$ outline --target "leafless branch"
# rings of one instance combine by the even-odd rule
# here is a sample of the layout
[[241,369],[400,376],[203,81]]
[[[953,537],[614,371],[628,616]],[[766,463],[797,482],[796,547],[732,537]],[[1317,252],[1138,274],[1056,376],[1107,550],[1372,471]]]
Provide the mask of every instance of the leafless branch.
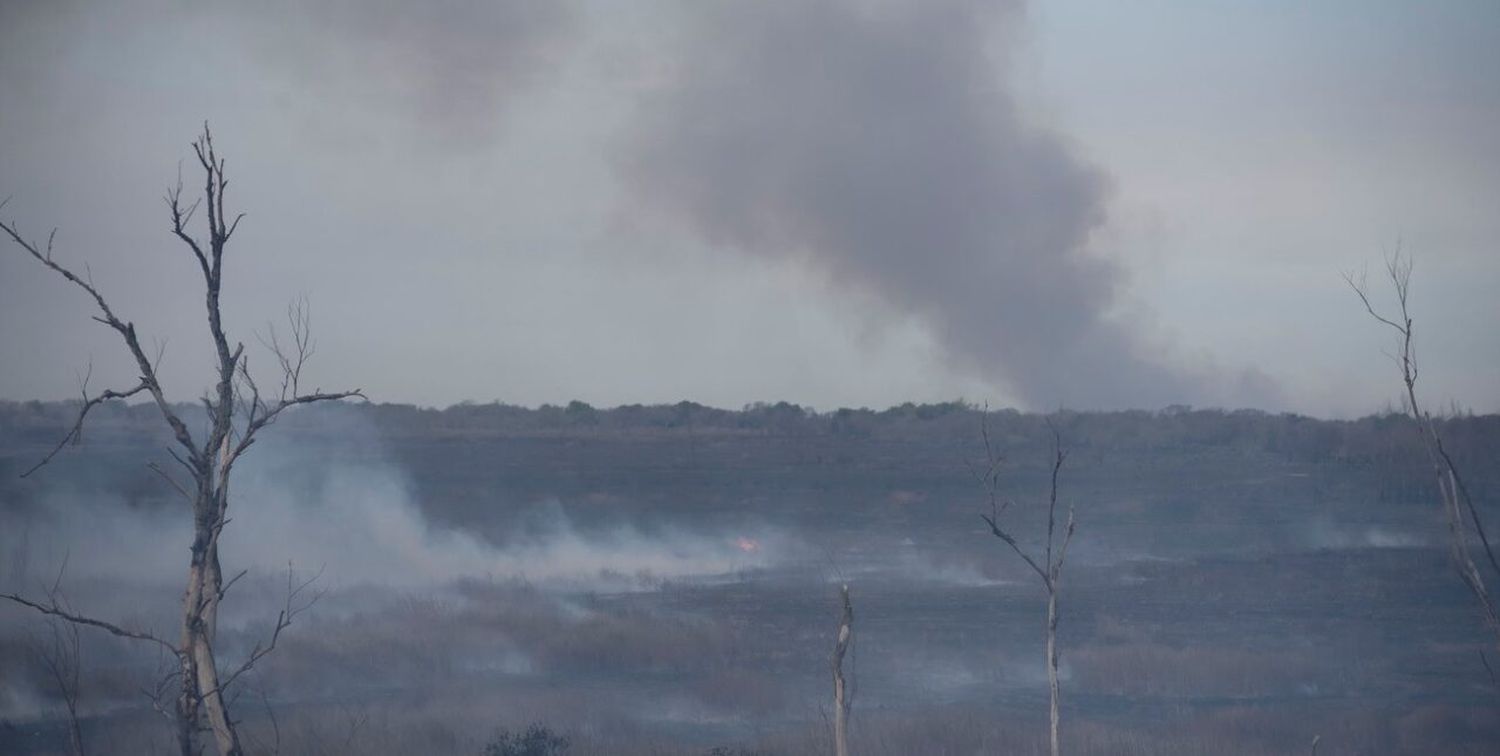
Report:
[[1434,434],[1434,441],[1436,450],[1450,479],[1450,485],[1461,501],[1474,528],[1488,562],[1500,579],[1500,565],[1483,525],[1478,511],[1458,469],[1445,447],[1441,437]]
[[193,496],[174,478],[164,469],[155,462],[149,462],[146,467],[154,472],[166,482],[187,501],[192,502]]
[[168,342],[164,339],[159,339],[155,341],[156,352],[151,364],[152,365],[153,373],[157,373],[164,358],[165,350]]
[[1487,628],[1500,640],[1500,611],[1472,554],[1473,545],[1467,531],[1472,527],[1485,559],[1496,578],[1500,578],[1500,566],[1477,509],[1451,456],[1445,446],[1436,422],[1419,401],[1416,390],[1418,372],[1415,355],[1413,322],[1409,308],[1410,283],[1413,266],[1411,258],[1404,256],[1398,244],[1395,253],[1386,260],[1386,273],[1395,295],[1397,310],[1394,316],[1382,315],[1373,305],[1363,278],[1357,282],[1347,273],[1345,278],[1371,317],[1397,332],[1399,339],[1399,350],[1396,359],[1404,386],[1403,404],[1421,439],[1436,481],[1443,509],[1448,522],[1450,554],[1457,572],[1478,603]]
[[[1061,564],[1053,564],[1053,548],[1055,528],[1059,473],[1066,458],[1066,452],[1063,448],[1060,433],[1049,417],[1046,423],[1053,436],[1053,461],[1051,472],[1047,521],[1046,560],[1051,580],[1054,584]],[[1071,508],[1070,510],[1069,539],[1071,536]]]
[[299,583],[295,582],[294,573],[290,565],[287,572],[287,589],[284,606],[279,613],[269,639],[263,643],[257,643],[245,661],[231,673],[223,678],[217,689],[199,694],[205,698],[214,693],[226,690],[241,676],[252,669],[256,663],[274,650],[283,631],[290,626],[295,618],[315,605],[322,598],[322,592],[317,592],[304,599],[303,594],[321,575],[323,571],[321,567],[313,576]]
[[[1374,307],[1368,295],[1367,273],[1362,272],[1357,282],[1351,272],[1345,272],[1342,277],[1360,299],[1366,310],[1374,319],[1394,329],[1403,336],[1406,332],[1406,327],[1380,314]],[[1404,289],[1402,289],[1402,297],[1404,302]]]
[[848,756],[848,726],[852,705],[852,692],[847,684],[843,668],[844,660],[853,639],[853,613],[848,584],[843,584],[840,591],[842,607],[831,665],[833,678],[835,719],[833,728],[835,756]]
[[283,373],[278,399],[266,402],[249,371],[248,360],[236,357],[240,382],[249,390],[251,397],[245,412],[246,421],[238,441],[224,459],[224,468],[230,468],[242,453],[254,444],[259,431],[275,422],[283,412],[294,406],[355,398],[366,399],[361,389],[335,392],[324,392],[319,388],[308,394],[299,393],[302,371],[315,350],[310,333],[310,318],[305,301],[299,300],[287,308],[292,338],[291,345],[283,345],[274,326],[268,328],[266,336],[257,336],[262,343],[272,354]]
[[178,652],[176,647],[166,641],[146,632],[128,630],[112,623],[72,613],[52,602],[44,605],[15,594],[0,594],[1,598],[29,607],[45,615],[56,617],[72,623],[99,628],[119,637],[150,642],[172,652],[175,656]]
[[993,534],[1011,547],[1014,552],[1042,579],[1045,588],[1049,591],[1051,590],[1051,580],[1048,573],[1021,548],[1013,537],[998,525],[998,510],[990,515],[980,514],[981,518],[989,525]]
[[174,654],[178,653],[177,649],[169,643],[149,633],[125,629],[115,624],[81,615],[73,612],[60,588],[67,562],[65,558],[53,583],[42,586],[48,602],[43,604],[12,593],[0,594],[0,598],[31,608],[46,616],[58,618],[74,625],[96,627],[119,637],[150,642]]
[[[149,467],[192,504],[193,541],[183,602],[183,634],[180,648],[152,635],[76,614],[53,588],[45,602],[11,594],[0,596],[77,627],[94,626],[121,637],[150,641],[176,661],[177,670],[161,678],[154,691],[143,691],[163,714],[175,680],[178,695],[170,697],[180,754],[187,756],[203,752],[197,738],[210,730],[221,754],[241,756],[244,752],[222,692],[274,648],[282,632],[317,599],[305,596],[311,581],[296,585],[289,570],[288,597],[267,642],[258,645],[235,672],[221,677],[213,648],[219,603],[244,573],[223,581],[217,541],[229,519],[229,475],[237,458],[255,441],[256,433],[293,406],[364,396],[359,390],[335,392],[302,389],[305,363],[314,351],[305,302],[290,307],[291,341],[285,347],[273,339],[272,346],[283,372],[280,394],[267,398],[251,376],[243,346],[226,336],[220,303],[226,245],[244,216],[227,214],[225,160],[217,155],[207,123],[191,147],[203,171],[202,195],[189,202],[184,198],[180,164],[177,183],[165,191],[171,232],[190,251],[203,278],[206,316],[216,361],[217,381],[201,402],[208,416],[207,433],[196,439],[167,400],[157,373],[166,344],[156,342],[154,355],[147,354],[133,324],[118,317],[92,279],[87,264],[82,276],[54,260],[55,231],[42,246],[27,239],[15,225],[0,218],[0,228],[32,258],[90,296],[94,306],[93,319],[115,331],[124,341],[141,379],[136,388],[90,396],[84,379],[83,403],[78,419],[61,444],[36,467],[47,464],[69,440],[77,440],[89,411],[104,401],[148,391],[177,441],[167,450],[188,476],[174,476],[155,463]],[[200,207],[206,215],[206,232],[189,230]]]
[[152,688],[143,687],[139,690],[148,700],[153,710],[160,714],[169,721],[173,721],[176,714],[169,706],[170,697],[179,684],[181,669],[177,657],[173,657],[173,663],[167,662],[166,657],[163,653],[158,657],[157,671]]
[[151,394],[164,418],[173,431],[177,441],[187,450],[190,459],[199,460],[199,453],[186,426],[178,417],[166,399],[156,375],[153,364],[142,348],[133,324],[120,320],[114,313],[98,289],[89,281],[78,276],[52,259],[52,236],[44,253],[22,235],[13,223],[0,221],[0,228],[18,245],[40,263],[87,293],[94,301],[101,315],[94,318],[117,332],[122,338],[135,360],[141,375],[141,382]]
[[990,528],[992,534],[1008,545],[1041,579],[1047,602],[1046,650],[1050,705],[1049,718],[1050,753],[1054,756],[1060,755],[1060,686],[1057,647],[1058,610],[1062,568],[1076,528],[1075,506],[1070,502],[1061,542],[1057,538],[1057,511],[1060,472],[1067,457],[1059,430],[1049,417],[1045,420],[1052,436],[1052,460],[1049,493],[1047,503],[1044,560],[1041,565],[1018,544],[1017,540],[999,524],[1001,508],[998,503],[998,455],[990,441],[987,406],[981,418],[981,433],[990,467],[981,479],[991,504],[991,514],[980,516]]
[[[36,656],[41,660],[63,699],[68,715],[70,750],[76,756],[82,756],[86,753],[79,718],[79,704],[81,693],[81,649],[79,625],[71,622],[60,622],[50,616],[46,622],[49,633],[48,639],[33,638]],[[61,586],[68,559],[65,555],[52,584],[42,586],[50,605],[68,609],[68,603]]]
[[996,451],[991,440],[988,423],[989,410],[987,402],[981,410],[980,423],[980,431],[985,453],[983,472],[966,459],[965,462],[978,483],[983,487],[989,500],[992,511],[996,516],[1007,508],[1011,502],[999,498],[999,475],[1004,463],[1004,457]]
[[134,387],[122,391],[106,390],[93,397],[87,397],[86,378],[85,382],[83,403],[72,427],[59,443],[38,462],[21,474],[21,478],[26,478],[49,463],[70,443],[75,443],[81,438],[83,426],[88,413],[98,405],[113,399],[124,399],[148,390],[149,386],[144,381]]
[[221,600],[231,587],[248,573],[248,570],[242,570],[228,581],[224,583],[218,592],[220,598]]
[[274,707],[271,706],[269,699],[264,690],[260,690],[262,702],[267,718],[271,725],[273,736],[273,741],[271,751],[272,756],[279,754],[281,742],[281,738],[278,721],[275,714]]
[[194,466],[180,456],[174,449],[168,448],[167,450],[170,456],[180,465],[187,470],[190,475],[196,477],[198,471]]
[[177,183],[168,189],[165,199],[171,216],[173,234],[187,245],[193,253],[206,280],[210,274],[208,259],[198,242],[185,230],[202,201],[200,197],[185,209],[181,204],[181,194],[183,189],[180,163]]
[[84,756],[85,751],[79,717],[79,703],[81,691],[81,645],[77,624],[48,619],[49,638],[33,638],[36,653],[61,695],[68,714],[70,749],[75,756]]
[[245,732],[246,739],[254,746],[253,752],[268,754],[272,756],[279,754],[281,740],[278,720],[265,688],[259,684],[254,686],[248,686],[258,699],[267,720],[271,728],[271,742],[267,743],[258,735],[252,731]]

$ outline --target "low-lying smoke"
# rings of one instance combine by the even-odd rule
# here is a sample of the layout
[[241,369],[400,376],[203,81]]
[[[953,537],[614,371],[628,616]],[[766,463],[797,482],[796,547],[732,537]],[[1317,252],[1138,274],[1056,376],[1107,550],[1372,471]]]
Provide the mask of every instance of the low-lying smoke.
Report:
[[1326,519],[1319,519],[1311,524],[1303,535],[1310,548],[1335,550],[1419,548],[1429,546],[1429,540],[1415,533],[1392,527],[1376,525],[1363,526],[1337,523]]
[[[227,572],[243,569],[262,576],[284,573],[290,563],[301,573],[322,572],[321,584],[330,588],[368,584],[405,588],[433,587],[464,578],[523,579],[548,583],[622,587],[661,580],[713,576],[764,566],[784,551],[787,538],[766,530],[711,533],[674,529],[643,531],[628,524],[590,533],[576,528],[562,505],[555,501],[534,505],[529,529],[499,546],[470,531],[429,523],[400,468],[378,456],[351,458],[309,449],[285,434],[260,443],[236,473],[230,516],[220,546]],[[28,553],[32,578],[56,569],[66,557],[69,580],[105,578],[141,583],[173,584],[183,579],[191,537],[189,521],[182,510],[137,510],[112,497],[92,492],[85,494],[60,483],[47,493],[36,516],[1,537],[6,554]],[[348,438],[369,438],[371,429],[351,429]]]

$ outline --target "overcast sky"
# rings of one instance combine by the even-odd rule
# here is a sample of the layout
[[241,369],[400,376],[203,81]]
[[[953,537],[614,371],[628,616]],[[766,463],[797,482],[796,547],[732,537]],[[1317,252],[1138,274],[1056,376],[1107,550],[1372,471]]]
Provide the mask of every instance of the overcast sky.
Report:
[[[325,388],[360,386],[375,400],[443,406],[458,401],[741,404],[784,400],[824,409],[961,398],[1033,409],[1195,406],[1257,407],[1339,417],[1379,411],[1398,396],[1388,337],[1363,312],[1340,275],[1369,265],[1373,275],[1398,242],[1417,260],[1412,293],[1425,394],[1434,405],[1500,411],[1500,2],[1290,2],[612,2],[80,2],[0,1],[0,197],[12,197],[0,214],[39,240],[57,226],[56,259],[90,273],[120,314],[166,348],[166,388],[185,401],[202,392],[211,365],[195,263],[170,236],[161,194],[181,170],[190,188],[199,181],[188,145],[206,118],[228,163],[229,206],[248,213],[226,256],[226,321],[258,363],[256,336],[298,296],[310,300],[318,349],[310,374]],[[0,253],[0,399],[61,398],[77,394],[77,375],[93,362],[93,388],[132,384],[128,356],[78,292],[7,243]]]

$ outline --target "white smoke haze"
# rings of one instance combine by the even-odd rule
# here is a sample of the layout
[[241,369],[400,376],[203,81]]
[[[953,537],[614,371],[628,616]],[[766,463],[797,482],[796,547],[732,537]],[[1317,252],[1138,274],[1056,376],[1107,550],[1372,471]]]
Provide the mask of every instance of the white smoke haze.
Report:
[[908,554],[901,559],[900,574],[924,581],[962,587],[988,587],[1015,584],[1016,580],[996,575],[996,567],[1001,564],[1000,559],[992,559],[984,564],[967,561],[948,559],[939,556]]
[[1308,546],[1314,549],[1327,549],[1331,550],[1419,548],[1429,546],[1430,539],[1413,532],[1380,525],[1360,525],[1336,522],[1321,518],[1310,525],[1304,535]]
[[[244,569],[257,579],[284,575],[290,564],[301,576],[320,572],[319,585],[329,590],[370,584],[401,589],[434,588],[466,578],[527,581],[584,588],[644,586],[663,580],[719,576],[765,567],[797,549],[791,538],[766,528],[712,534],[671,527],[644,531],[627,523],[595,533],[579,530],[556,500],[526,507],[535,513],[526,532],[499,546],[472,532],[429,522],[415,498],[410,481],[396,466],[380,456],[348,458],[324,448],[315,452],[296,440],[272,433],[240,463],[231,492],[230,519],[222,536],[221,553],[227,576]],[[129,508],[120,498],[50,484],[36,516],[0,536],[6,555],[27,551],[31,577],[49,575],[65,562],[67,581],[108,580],[167,586],[180,583],[192,534],[185,510]],[[347,425],[345,438],[370,439],[373,431],[355,419],[333,421]]]
[[896,544],[863,556],[857,562],[831,572],[827,577],[827,582],[840,583],[850,578],[872,578],[882,581],[902,580],[920,583],[930,583],[967,588],[1015,584],[1014,574],[1008,571],[1012,565],[1001,554],[977,556],[967,552],[957,553],[930,542],[919,543],[908,537]]
[[[677,581],[700,583],[734,580],[800,553],[797,541],[770,527],[714,532],[677,527],[639,528],[627,523],[591,531],[577,527],[557,500],[523,505],[529,521],[502,546],[464,529],[432,523],[424,514],[407,476],[382,453],[377,430],[353,413],[321,412],[318,425],[341,440],[320,441],[295,428],[273,428],[237,468],[220,552],[227,577],[246,572],[229,592],[220,614],[221,646],[228,659],[240,659],[265,638],[286,597],[289,568],[296,583],[315,578],[300,599],[318,598],[308,614],[302,615],[273,667],[296,668],[299,648],[323,648],[315,635],[333,631],[378,641],[375,647],[411,655],[408,625],[455,627],[476,616],[523,623],[532,616],[568,632],[584,623],[611,622],[572,597],[660,590]],[[65,598],[79,612],[167,638],[175,637],[191,534],[186,512],[174,502],[159,508],[132,507],[123,498],[53,477],[31,509],[0,532],[1,588],[40,598],[59,572]],[[440,660],[462,674],[524,676],[536,673],[537,661],[494,628],[473,650]],[[47,720],[61,711],[43,676],[0,676],[0,717],[16,721]],[[130,681],[150,677],[150,654],[99,633],[86,633],[85,652],[91,660],[119,656]],[[31,612],[8,603],[0,606],[0,648],[26,649],[27,633],[46,628]],[[140,704],[134,691],[106,691],[92,681],[91,713]],[[332,683],[312,690],[342,694]]]
[[37,719],[57,713],[55,705],[32,686],[17,683],[5,678],[0,678],[0,715],[10,719],[25,721]]
[[[954,654],[950,652],[923,650],[905,656],[882,673],[891,675],[929,696],[952,701],[971,696],[989,685],[1003,689],[1036,688],[1048,683],[1046,664],[1031,656],[1002,653],[989,649],[974,649],[970,655]],[[1059,675],[1061,680],[1066,681],[1072,678],[1072,668],[1065,658],[1060,660]]]

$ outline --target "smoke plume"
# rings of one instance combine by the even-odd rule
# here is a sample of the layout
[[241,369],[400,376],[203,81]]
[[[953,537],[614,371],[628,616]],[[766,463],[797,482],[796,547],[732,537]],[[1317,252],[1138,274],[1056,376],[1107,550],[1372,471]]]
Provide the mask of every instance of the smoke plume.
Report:
[[572,2],[474,2],[462,0],[415,4],[385,0],[370,2],[335,0],[316,3],[279,2],[240,10],[239,20],[253,56],[315,102],[325,103],[331,115],[351,106],[363,112],[386,112],[408,120],[409,131],[440,143],[470,145],[494,137],[512,95],[529,87],[562,64],[575,38],[576,19]]
[[1028,406],[1120,407],[1239,398],[1240,389],[1201,370],[1182,369],[1140,335],[1140,327],[1108,317],[1123,282],[1120,266],[1089,252],[1090,234],[1103,222],[1110,181],[1104,172],[1077,156],[1062,137],[1026,122],[1007,88],[1005,51],[1022,19],[1021,2],[858,3],[822,0],[796,4],[719,3],[694,9],[665,85],[646,100],[623,149],[621,169],[644,213],[685,225],[716,245],[772,258],[791,258],[847,293],[864,294],[923,320],[960,366],[979,372]]

